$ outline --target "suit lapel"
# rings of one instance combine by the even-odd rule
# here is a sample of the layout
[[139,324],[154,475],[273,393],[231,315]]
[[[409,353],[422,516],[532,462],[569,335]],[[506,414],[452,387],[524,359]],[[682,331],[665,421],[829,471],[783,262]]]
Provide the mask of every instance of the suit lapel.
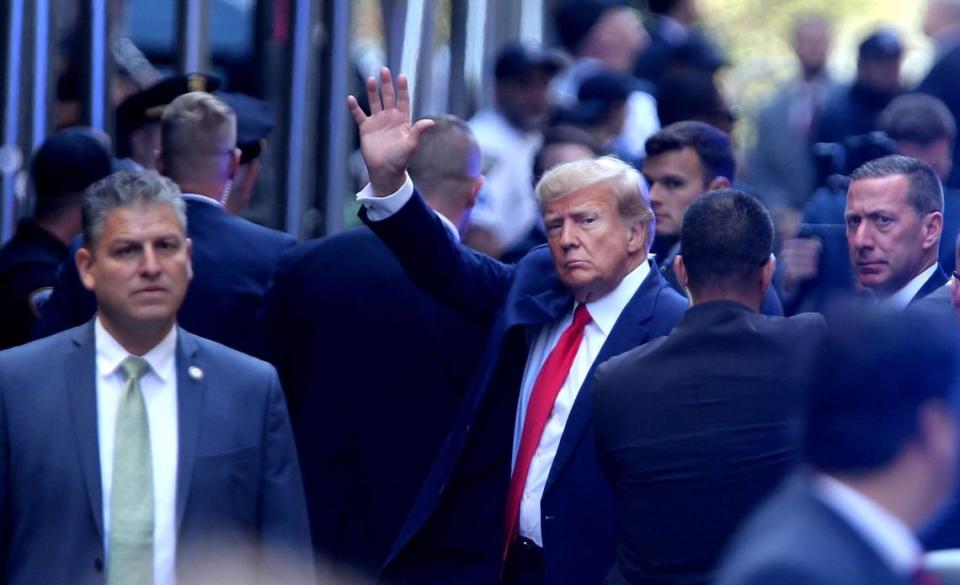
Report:
[[590,392],[594,372],[597,366],[610,358],[640,345],[651,339],[650,327],[645,326],[654,316],[657,299],[663,287],[667,286],[655,265],[651,265],[650,272],[624,309],[595,359],[577,396],[568,418],[544,489],[546,494],[566,465],[592,420],[592,399]]
[[67,354],[64,373],[72,421],[74,428],[79,459],[91,507],[98,533],[103,536],[102,483],[99,454],[96,382],[96,358],[93,320],[84,326],[76,329],[72,340],[75,348]]
[[938,264],[936,270],[924,284],[914,297],[911,299],[910,304],[927,296],[945,284],[949,280],[946,274]]
[[196,341],[191,334],[179,328],[176,359],[177,383],[178,436],[178,468],[176,506],[176,528],[178,533],[183,517],[195,459],[206,380],[204,364],[198,357],[198,347]]

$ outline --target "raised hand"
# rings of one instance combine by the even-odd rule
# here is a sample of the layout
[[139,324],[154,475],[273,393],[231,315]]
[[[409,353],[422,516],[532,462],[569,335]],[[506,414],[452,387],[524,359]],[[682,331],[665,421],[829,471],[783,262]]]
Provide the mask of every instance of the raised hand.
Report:
[[371,185],[376,196],[386,196],[398,190],[404,183],[407,166],[422,133],[433,125],[432,120],[421,120],[414,124],[411,121],[409,92],[406,76],[399,74],[395,93],[390,69],[383,67],[380,73],[380,88],[378,92],[377,82],[372,76],[366,80],[366,88],[371,111],[369,116],[365,114],[354,96],[348,96],[347,103],[359,129],[361,153],[367,168]]

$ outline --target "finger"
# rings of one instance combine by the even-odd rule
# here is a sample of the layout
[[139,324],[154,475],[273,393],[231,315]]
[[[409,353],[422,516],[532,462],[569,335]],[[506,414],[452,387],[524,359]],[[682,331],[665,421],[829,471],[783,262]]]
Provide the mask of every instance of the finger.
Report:
[[373,115],[382,111],[382,107],[376,79],[372,76],[367,78],[366,83],[366,88],[370,110],[370,115]]
[[435,121],[430,119],[421,119],[414,124],[413,128],[413,132],[418,139],[422,134],[424,132],[435,125]]
[[398,91],[397,107],[401,112],[408,113],[410,112],[410,106],[409,85],[407,76],[403,74],[400,74],[397,79],[397,93]]
[[347,102],[348,108],[358,126],[362,125],[368,118],[360,106],[357,100],[352,94],[347,97]]
[[393,109],[395,106],[395,96],[391,73],[388,67],[382,67],[380,71],[381,92],[383,101],[383,109]]

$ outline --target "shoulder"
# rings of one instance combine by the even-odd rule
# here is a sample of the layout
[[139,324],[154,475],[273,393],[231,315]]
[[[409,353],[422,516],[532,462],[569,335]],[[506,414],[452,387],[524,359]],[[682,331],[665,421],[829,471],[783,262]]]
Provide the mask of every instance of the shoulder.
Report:
[[648,367],[655,367],[658,361],[658,349],[667,341],[667,336],[662,336],[610,358],[598,366],[596,375],[598,381],[604,378],[608,379],[625,375],[629,376]]
[[15,347],[0,351],[0,371],[25,370],[35,369],[38,365],[41,369],[48,369],[69,350],[79,346],[80,341],[90,336],[92,344],[92,324],[89,322],[82,325]]
[[197,360],[201,361],[209,367],[214,369],[226,379],[233,381],[259,381],[268,380],[276,377],[276,371],[272,365],[262,360],[236,350],[214,341],[191,333],[181,328],[178,333],[181,337],[179,342],[182,348],[189,351],[192,345],[196,350],[194,354]]
[[221,207],[198,201],[187,199],[188,232],[191,238],[199,236],[209,236],[213,238],[221,238],[232,233],[247,238],[254,239],[261,245],[265,244],[282,248],[295,246],[296,240],[287,233],[260,225],[248,220],[229,213]]

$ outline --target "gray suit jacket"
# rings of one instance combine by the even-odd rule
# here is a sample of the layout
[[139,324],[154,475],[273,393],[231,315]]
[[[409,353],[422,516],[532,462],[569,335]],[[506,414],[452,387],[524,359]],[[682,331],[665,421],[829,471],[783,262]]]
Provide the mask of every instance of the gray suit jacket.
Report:
[[747,523],[737,537],[720,571],[717,585],[907,585],[912,581],[909,577],[895,574],[873,548],[843,519],[813,494],[808,477],[800,475],[788,481]]
[[[304,496],[289,422],[280,385],[272,366],[180,329],[176,352],[178,412],[177,527],[177,574],[180,583],[223,582],[303,583],[312,580]],[[101,477],[98,444],[94,330],[92,322],[41,340],[0,353],[0,579],[5,584],[68,583],[105,584]],[[190,367],[199,368],[203,376],[187,375]],[[231,554],[231,561],[223,561],[219,554]]]

